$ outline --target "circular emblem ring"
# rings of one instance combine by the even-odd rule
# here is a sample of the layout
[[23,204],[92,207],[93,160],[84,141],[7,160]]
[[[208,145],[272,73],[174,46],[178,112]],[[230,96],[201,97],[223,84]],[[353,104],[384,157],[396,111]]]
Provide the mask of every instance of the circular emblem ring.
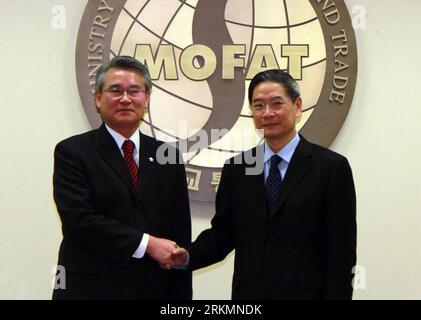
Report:
[[[94,129],[102,123],[96,110],[93,97],[96,72],[101,65],[117,55],[132,55],[147,64],[154,82],[152,105],[140,128],[145,133],[168,142],[186,143],[188,149],[183,154],[187,160],[186,168],[190,199],[213,202],[221,175],[221,168],[225,160],[255,145],[246,143],[239,148],[233,147],[228,142],[246,130],[252,130],[253,124],[248,108],[247,89],[250,79],[259,71],[275,67],[286,70],[299,82],[304,102],[303,117],[297,125],[299,132],[311,141],[327,147],[332,143],[347,117],[354,93],[357,75],[357,53],[355,36],[350,16],[343,0],[298,0],[290,2],[270,0],[271,10],[254,5],[252,1],[245,1],[240,11],[237,7],[239,2],[228,0],[215,2],[208,0],[165,1],[165,7],[160,0],[90,0],[85,9],[79,28],[76,50],[76,73],[79,92],[86,116]],[[197,128],[210,137],[205,148],[193,149],[199,134]],[[225,133],[216,136],[211,133],[215,128]]]

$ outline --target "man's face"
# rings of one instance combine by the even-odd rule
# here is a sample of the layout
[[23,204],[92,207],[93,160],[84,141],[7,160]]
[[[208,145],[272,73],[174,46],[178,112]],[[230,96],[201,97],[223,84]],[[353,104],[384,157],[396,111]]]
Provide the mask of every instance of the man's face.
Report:
[[254,122],[257,129],[263,129],[265,139],[274,141],[278,140],[292,139],[295,134],[295,128],[297,120],[301,114],[302,101],[300,96],[294,102],[287,93],[283,85],[275,82],[263,82],[256,86],[253,93],[251,106]]
[[135,71],[124,69],[112,68],[108,70],[105,81],[103,85],[102,92],[95,92],[96,105],[99,110],[104,122],[116,131],[123,130],[133,130],[137,129],[149,104],[150,96],[150,91],[145,91],[145,87],[143,77]]

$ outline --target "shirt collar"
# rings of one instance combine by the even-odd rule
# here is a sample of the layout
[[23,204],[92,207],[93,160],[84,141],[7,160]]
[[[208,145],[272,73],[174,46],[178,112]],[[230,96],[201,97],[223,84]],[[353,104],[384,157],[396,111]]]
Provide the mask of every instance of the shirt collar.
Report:
[[276,153],[272,151],[265,141],[264,146],[264,163],[265,163],[270,160],[271,157],[275,154],[276,154],[281,157],[284,162],[285,160],[288,164],[289,163],[296,148],[300,140],[299,134],[297,133],[296,133],[293,139],[290,140],[280,151]]
[[[105,126],[108,131],[111,135],[115,141],[119,149],[122,150],[122,146],[126,138],[111,128],[106,124],[105,125]],[[128,139],[131,140],[135,145],[135,151],[138,151],[140,142],[139,130],[136,130],[132,136]]]

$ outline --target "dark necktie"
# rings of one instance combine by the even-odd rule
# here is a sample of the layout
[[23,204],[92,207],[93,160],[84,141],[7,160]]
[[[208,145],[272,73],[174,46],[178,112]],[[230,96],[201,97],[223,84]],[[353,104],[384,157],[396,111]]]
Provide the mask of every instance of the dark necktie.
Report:
[[280,194],[282,179],[278,166],[282,159],[282,158],[277,155],[273,155],[270,160],[270,168],[268,176],[266,183],[266,193],[267,201],[269,209],[269,213],[271,214],[273,210],[277,200]]
[[130,140],[125,140],[122,147],[123,147],[124,155],[124,159],[129,171],[131,178],[131,179],[136,190],[137,192],[138,180],[138,167],[134,159],[133,152],[135,147],[134,143]]

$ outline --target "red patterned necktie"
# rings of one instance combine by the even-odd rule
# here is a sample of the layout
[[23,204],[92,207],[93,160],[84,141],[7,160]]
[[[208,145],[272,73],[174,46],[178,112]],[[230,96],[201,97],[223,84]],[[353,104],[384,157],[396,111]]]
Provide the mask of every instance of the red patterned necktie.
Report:
[[133,156],[133,152],[135,147],[134,143],[130,140],[125,140],[122,147],[123,147],[124,155],[124,159],[128,168],[133,184],[137,192],[138,182],[138,167],[135,161]]

